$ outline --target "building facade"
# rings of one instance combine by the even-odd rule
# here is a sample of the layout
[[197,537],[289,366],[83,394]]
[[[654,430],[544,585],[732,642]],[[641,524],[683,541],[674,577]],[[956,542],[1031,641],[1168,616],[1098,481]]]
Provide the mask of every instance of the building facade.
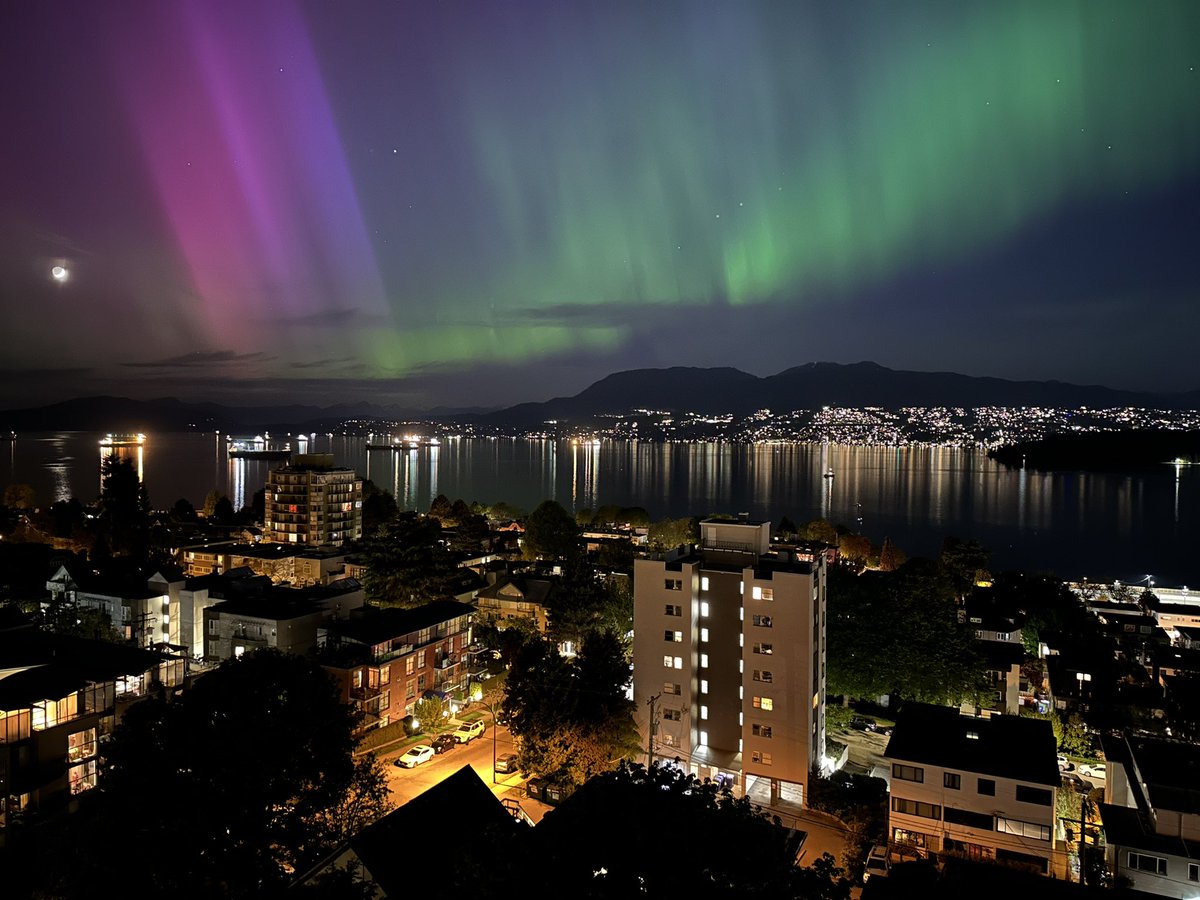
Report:
[[265,492],[264,541],[317,546],[339,546],[362,537],[362,481],[352,469],[334,466],[333,454],[307,454],[295,456],[290,464],[269,471]]
[[980,717],[962,715],[954,708],[909,702],[902,708],[884,756],[891,766],[888,835],[892,849],[933,856],[950,855],[1002,863],[1058,877],[1065,876],[1066,858],[1056,838],[1057,795],[1061,782],[1056,759],[1056,743],[1050,721],[1007,715]]
[[765,780],[774,799],[785,789],[804,803],[811,770],[825,767],[825,675],[826,557],[800,562],[791,549],[770,547],[770,523],[741,520],[703,520],[700,546],[681,548],[663,559],[636,560],[634,570],[634,693],[639,727],[656,758],[678,758],[695,774],[716,779],[743,793]]
[[428,693],[461,703],[472,672],[472,622],[475,611],[471,606],[454,601],[437,601],[411,609],[367,609],[347,620],[328,623],[321,628],[319,659],[339,684],[343,699],[363,713],[362,731],[384,726],[412,714],[415,703]]
[[1146,737],[1104,737],[1103,746],[1106,758],[1105,801],[1100,807],[1106,839],[1106,860],[1110,874],[1117,879],[1126,879],[1134,890],[1148,894],[1180,898],[1200,898],[1200,797],[1195,782],[1200,769],[1200,746]]

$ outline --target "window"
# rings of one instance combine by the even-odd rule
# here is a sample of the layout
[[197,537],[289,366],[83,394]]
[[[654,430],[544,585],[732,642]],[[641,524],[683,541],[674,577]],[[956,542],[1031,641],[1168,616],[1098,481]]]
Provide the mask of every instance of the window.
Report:
[[664,640],[670,642],[682,642],[682,631],[674,631],[668,630],[664,632]]
[[426,650],[422,650],[418,652],[417,665],[418,668],[425,668],[426,664]]
[[69,767],[68,773],[70,790],[71,794],[77,794],[95,787],[96,781],[97,764],[95,758]]
[[892,810],[898,813],[926,818],[941,819],[941,807],[938,805],[892,796]]
[[708,694],[709,690],[709,684],[707,679],[700,679],[700,692],[703,694]]
[[409,679],[406,683],[406,699],[410,700],[415,698],[415,680]]
[[683,663],[683,659],[680,657],[674,657],[674,669],[682,669],[684,664]]
[[962,825],[982,830],[990,831],[994,830],[994,820],[991,815],[946,806],[944,810],[944,821],[948,823]]
[[771,725],[752,724],[752,734],[757,737],[771,739],[773,730]]
[[752,624],[755,626],[768,628],[772,627],[772,617],[765,615],[754,615],[752,618]]
[[752,586],[752,599],[757,600],[762,600],[762,588],[759,586]]
[[[708,602],[701,601],[700,606],[700,615],[703,617],[709,617],[709,606]],[[705,578],[704,581],[708,581]]]
[[708,654],[704,653],[701,653],[699,663],[701,668],[707,668],[709,665],[709,661]]
[[991,779],[984,779],[978,779],[977,788],[977,793],[981,795],[995,796],[995,781]]
[[771,683],[773,680],[772,672],[769,670],[753,670],[753,680],[758,682]]
[[682,591],[682,579],[665,579],[665,583],[664,586],[666,590],[675,591]]
[[700,586],[702,591],[708,591],[710,584],[708,576],[701,576],[701,584]]
[[[1128,868],[1163,876],[1167,874],[1166,858],[1158,857],[1130,851],[1128,855]],[[1191,867],[1189,865],[1189,878]]]
[[661,741],[664,746],[674,747],[679,745],[679,738],[676,736],[666,732],[662,732],[659,736]]
[[682,614],[682,607],[679,605],[667,604],[665,607],[665,615],[669,616],[680,617]]
[[415,660],[414,656],[410,655],[405,659],[405,673],[409,675],[413,674],[415,670]]
[[390,673],[390,665],[385,665],[380,670],[380,680],[381,684],[388,684],[391,682]]
[[773,761],[772,754],[759,751],[752,751],[752,762],[768,766],[772,764]]
[[1050,826],[1045,824],[1022,821],[998,816],[996,820],[996,831],[1044,841],[1050,841]]
[[755,696],[753,699],[753,707],[769,711],[773,710],[773,699],[769,697],[761,697]]
[[662,718],[666,721],[673,721],[678,722],[682,720],[682,711],[678,709],[668,708],[664,708],[662,712]]
[[701,720],[708,720],[708,707],[705,705],[700,705],[700,716]]
[[898,764],[893,764],[892,777],[901,780],[924,783],[924,769],[921,767],[916,767]]
[[761,594],[761,599],[765,601],[773,601],[773,588],[763,588]]
[[1051,806],[1051,793],[1050,789],[1035,788],[1025,785],[1017,785],[1015,795],[1017,800],[1021,802],[1030,803],[1045,806]]
[[752,649],[755,654],[770,655],[773,653],[773,645],[768,643],[755,643]]
[[209,627],[208,631],[210,635],[215,635],[219,633],[219,620],[215,618],[210,618],[208,622]]
[[709,628],[700,628],[700,641],[705,643],[709,641]]
[[1188,880],[1195,882],[1200,881],[1200,864],[1190,863],[1188,865]]
[[93,727],[68,735],[68,761],[75,762],[96,755],[96,729]]
[[943,782],[945,788],[957,790],[961,788],[961,778],[960,774],[945,772]]
[[663,690],[663,694],[681,695],[681,685],[674,683],[664,683]]

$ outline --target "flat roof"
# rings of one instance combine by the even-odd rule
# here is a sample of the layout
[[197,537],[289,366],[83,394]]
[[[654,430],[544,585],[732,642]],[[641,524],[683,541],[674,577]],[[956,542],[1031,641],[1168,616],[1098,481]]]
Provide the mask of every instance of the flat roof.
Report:
[[476,612],[475,607],[456,601],[442,600],[409,609],[391,608],[372,608],[353,614],[350,619],[330,622],[328,626],[329,632],[368,645],[375,645]]
[[901,708],[885,752],[886,758],[1000,777],[1058,788],[1061,783],[1056,759],[1057,747],[1050,720],[1008,715],[997,715],[985,718],[961,715],[956,708],[909,702]]

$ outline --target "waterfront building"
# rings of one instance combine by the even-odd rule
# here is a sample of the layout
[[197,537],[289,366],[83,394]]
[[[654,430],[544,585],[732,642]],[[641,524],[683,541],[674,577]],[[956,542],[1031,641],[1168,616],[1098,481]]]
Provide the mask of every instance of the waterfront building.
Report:
[[362,537],[362,499],[363,481],[351,468],[335,467],[333,454],[305,454],[295,456],[290,464],[269,471],[265,492],[264,541],[319,546],[330,545],[339,546]]
[[1056,757],[1057,747],[1050,721],[1010,715],[983,717],[965,716],[955,709],[910,701],[901,709],[884,755],[890,765],[890,792],[888,836],[893,851],[932,856],[948,855],[1002,863],[1057,877],[1065,877],[1065,855],[1056,838],[1057,795],[1061,782]]
[[803,562],[793,550],[770,547],[770,523],[740,520],[709,519],[700,523],[700,545],[682,547],[660,559],[637,559],[634,569],[634,695],[638,725],[655,758],[676,758],[695,775],[710,777],[741,794],[766,781],[773,800],[784,794],[805,804],[811,771],[831,768],[825,759],[826,557],[822,554]]

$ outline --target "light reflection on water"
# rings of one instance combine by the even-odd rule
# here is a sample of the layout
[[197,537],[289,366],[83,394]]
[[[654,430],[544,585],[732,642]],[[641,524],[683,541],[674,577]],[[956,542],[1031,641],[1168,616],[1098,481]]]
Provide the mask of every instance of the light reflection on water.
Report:
[[[979,539],[993,551],[997,565],[1060,571],[1066,578],[1116,576],[1153,571],[1159,584],[1200,582],[1200,563],[1191,561],[1199,534],[1200,474],[1194,468],[1169,466],[1139,476],[1009,470],[971,449],[788,445],[666,444],[610,441],[598,446],[549,440],[447,439],[437,446],[367,454],[363,438],[317,435],[295,443],[312,452],[333,453],[338,465],[350,465],[393,494],[402,508],[426,510],[437,494],[486,503],[503,501],[528,510],[549,497],[574,510],[608,505],[644,507],[653,518],[745,512],[757,518],[804,520],[821,517],[858,528],[878,543],[888,536],[910,554],[935,555],[945,535]],[[250,503],[275,461],[227,459],[223,436],[167,433],[148,436],[139,462],[153,505],[166,509],[183,496],[199,507],[211,488],[228,495],[237,509]],[[99,494],[95,433],[20,436],[0,459],[0,484],[31,483],[40,504],[76,496],[91,502]]]

